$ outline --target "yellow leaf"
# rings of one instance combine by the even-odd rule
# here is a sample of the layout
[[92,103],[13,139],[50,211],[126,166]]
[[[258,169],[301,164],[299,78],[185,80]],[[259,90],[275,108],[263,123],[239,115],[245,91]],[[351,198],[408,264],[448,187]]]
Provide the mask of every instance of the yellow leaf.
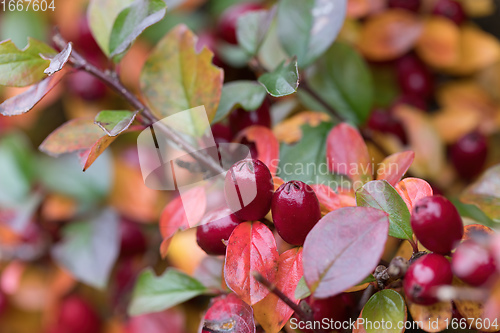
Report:
[[460,31],[457,25],[450,20],[444,17],[432,16],[425,21],[422,33],[416,44],[416,50],[422,60],[432,67],[441,68],[449,67],[454,64],[459,60],[460,48]]
[[395,59],[409,51],[414,45],[422,31],[423,24],[417,15],[405,10],[395,9],[391,9],[380,14],[369,18],[362,29],[358,46],[364,55],[370,60],[379,61],[383,61]]

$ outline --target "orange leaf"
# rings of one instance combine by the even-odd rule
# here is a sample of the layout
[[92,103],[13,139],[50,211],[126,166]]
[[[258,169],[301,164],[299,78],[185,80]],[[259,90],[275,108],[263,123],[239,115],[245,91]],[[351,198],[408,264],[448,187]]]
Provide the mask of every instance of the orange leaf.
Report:
[[479,111],[467,108],[445,108],[439,112],[435,113],[432,119],[433,124],[438,131],[443,141],[449,144],[455,143],[460,138],[478,128],[482,120],[480,112]]
[[413,204],[419,199],[424,197],[433,195],[433,191],[431,187],[425,180],[417,178],[405,178],[398,183],[395,187],[396,190],[405,202],[410,212],[412,212]]
[[415,155],[414,151],[405,151],[403,152],[395,153],[385,158],[380,165],[377,171],[377,180],[384,179],[390,184],[394,186],[398,183],[407,171],[411,165],[414,159]]
[[353,188],[361,187],[367,181],[372,180],[372,171],[368,149],[363,139],[357,129],[346,123],[341,123],[333,128],[328,135],[326,153],[327,163],[330,171],[340,174],[348,175],[354,182],[359,183]]
[[472,239],[479,236],[492,235],[494,234],[494,231],[490,228],[486,226],[478,224],[471,224],[464,226],[464,235],[462,239],[462,241],[464,241]]
[[39,148],[43,152],[54,157],[67,153],[78,152],[81,163],[84,171],[88,168],[107,147],[114,141],[115,137],[109,137],[95,124],[93,119],[85,118],[80,118],[69,121],[62,125],[50,134],[42,143]]
[[440,180],[443,176],[443,170],[445,166],[445,146],[427,114],[409,106],[402,105],[394,109],[395,116],[401,120],[407,133],[408,138],[411,148],[415,153],[415,158],[412,167],[413,173],[422,178],[429,178],[432,180]]
[[421,329],[427,332],[440,332],[446,329],[450,324],[453,316],[452,311],[453,307],[451,302],[447,302],[437,303],[433,305],[429,306],[424,306],[412,303],[407,300],[408,308],[411,315],[413,319],[418,325]]
[[358,46],[362,52],[369,60],[380,61],[393,60],[406,53],[412,48],[422,32],[422,22],[415,14],[405,10],[395,9],[391,9],[368,19],[362,30]]
[[[275,284],[278,288],[282,292],[297,304],[301,301],[294,298],[295,290],[299,281],[303,277],[302,258],[302,248],[294,248],[281,254],[279,258],[278,267],[278,271]],[[293,310],[274,294],[272,292],[261,301],[253,305],[254,313],[256,319],[266,332],[273,333],[278,333],[293,314]]]
[[359,18],[382,11],[386,6],[385,0],[349,0],[347,10],[347,17],[352,18]]
[[308,124],[312,127],[316,127],[322,122],[330,121],[330,117],[326,114],[322,112],[308,111],[304,111],[290,118],[285,120],[279,124],[274,127],[273,131],[278,141],[283,142],[287,144],[291,144],[296,142],[300,140],[302,136],[302,132],[301,128],[304,124]]
[[243,130],[237,137],[236,141],[240,141],[244,136],[249,141],[255,143],[258,156],[256,157],[267,165],[270,171],[273,176],[275,175],[279,164],[279,143],[272,131],[268,128],[261,126],[252,126]]
[[470,75],[481,69],[485,68],[497,62],[500,58],[500,44],[497,38],[490,34],[472,25],[466,25],[461,28],[461,33],[460,44],[461,50],[458,62],[446,70],[452,74],[459,75]]
[[160,232],[163,238],[163,241],[160,248],[160,252],[163,258],[166,256],[172,236],[179,230],[184,230],[191,227],[184,210],[183,201],[187,202],[186,207],[198,207],[196,213],[199,222],[203,216],[206,208],[206,195],[204,187],[194,187],[182,195],[182,199],[180,195],[168,203],[161,215],[159,223]]
[[[454,110],[458,109],[462,110],[466,110],[477,115],[481,121],[479,123],[479,130],[484,133],[492,133],[497,130],[498,125],[495,121],[498,114],[498,109],[495,102],[481,86],[477,82],[466,80],[464,81],[453,82],[442,86],[442,88],[437,91],[437,98],[439,103],[446,108]],[[456,117],[463,115],[463,111],[459,114],[460,111],[454,111]]]
[[[458,311],[466,321],[468,327],[475,329],[479,329],[485,332],[498,332],[498,326],[482,327],[476,327],[476,324],[483,324],[482,320],[484,308],[484,304],[480,302],[466,300],[456,299],[454,301]],[[457,278],[454,278],[453,282],[453,286],[458,287],[466,287],[466,284]]]
[[436,16],[432,16],[425,21],[422,33],[416,44],[416,50],[422,60],[432,67],[441,68],[450,67],[458,61],[460,52],[460,31],[457,25],[447,18]]

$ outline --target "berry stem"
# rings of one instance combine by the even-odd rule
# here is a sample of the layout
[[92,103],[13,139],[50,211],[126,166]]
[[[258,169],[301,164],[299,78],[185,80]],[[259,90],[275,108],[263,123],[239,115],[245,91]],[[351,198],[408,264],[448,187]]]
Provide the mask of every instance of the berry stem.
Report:
[[[181,137],[177,132],[157,119],[146,105],[140,101],[138,97],[125,87],[114,70],[107,70],[103,71],[90,63],[81,55],[73,49],[68,63],[76,69],[84,70],[97,78],[114,90],[126,100],[137,110],[141,111],[142,116],[137,118],[142,124],[147,127],[154,124],[160,128],[167,138],[183,150],[190,153],[193,158],[204,167],[208,170],[216,174],[224,173],[224,169],[220,166],[218,162],[205,153],[195,148]],[[68,43],[56,28],[53,38],[54,43],[60,48],[64,49]]]
[[[265,286],[268,290],[274,294],[292,309],[302,321],[313,321],[314,319],[312,313],[308,313],[303,310],[299,305],[294,302],[288,297],[275,285],[269,281],[263,276],[259,273],[254,271],[252,274],[257,281]],[[312,330],[316,333],[325,333],[325,331],[321,329]]]
[[415,254],[419,252],[418,244],[412,239],[408,239],[408,241],[411,245],[413,249],[413,254]]

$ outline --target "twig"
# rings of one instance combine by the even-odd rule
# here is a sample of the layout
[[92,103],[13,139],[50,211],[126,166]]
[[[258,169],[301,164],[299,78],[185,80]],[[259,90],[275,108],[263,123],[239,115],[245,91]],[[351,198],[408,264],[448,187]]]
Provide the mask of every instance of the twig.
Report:
[[[309,94],[320,104],[333,116],[335,120],[340,121],[346,121],[346,118],[340,114],[332,107],[318,94],[313,90],[303,78],[300,82],[300,87]],[[360,132],[365,140],[371,142],[377,150],[379,150],[382,154],[386,156],[390,155],[390,153],[374,139],[370,129],[360,128]]]
[[[269,281],[259,273],[254,271],[252,274],[257,281],[265,286],[268,290],[274,294],[293,310],[301,320],[307,322],[314,321],[313,314],[312,312],[309,313],[304,311],[299,305],[294,302],[288,297],[275,285]],[[315,329],[314,332],[319,333],[323,333],[326,331],[322,329]]]
[[[145,126],[151,126],[153,123],[161,129],[165,136],[181,149],[187,152],[204,167],[215,174],[223,173],[224,169],[220,166],[218,162],[202,151],[198,150],[188,143],[171,128],[160,121],[156,118],[148,107],[144,104],[129,90],[123,85],[115,71],[109,70],[103,71],[90,63],[81,55],[73,49],[69,62],[74,68],[84,70],[97,78],[121,95],[125,99],[137,110],[141,111],[142,116],[137,119]],[[52,39],[59,48],[64,49],[68,43],[64,39],[57,29]]]
[[370,284],[364,291],[358,304],[358,310],[359,312],[363,309],[365,305],[371,297],[375,290],[375,288],[373,284]]

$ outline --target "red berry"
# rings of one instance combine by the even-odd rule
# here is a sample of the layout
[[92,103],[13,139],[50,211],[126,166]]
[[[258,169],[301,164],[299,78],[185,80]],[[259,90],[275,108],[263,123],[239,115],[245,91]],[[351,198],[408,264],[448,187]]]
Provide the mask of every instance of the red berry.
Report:
[[420,0],[389,0],[388,2],[388,6],[392,8],[399,8],[407,10],[414,12],[418,12],[420,8],[421,2]]
[[229,238],[232,232],[241,221],[233,214],[223,217],[217,220],[199,226],[196,233],[198,245],[209,255],[224,255],[226,251],[226,246],[223,241],[227,241]]
[[[346,304],[346,296],[351,297],[348,294],[340,294],[335,296],[323,299],[313,299],[309,297],[303,300],[311,307],[314,322],[323,322],[323,320],[327,320],[328,324],[335,326],[335,322],[342,323],[349,319],[348,304]],[[304,328],[300,332],[309,333],[314,333],[315,331],[306,328],[308,323],[302,322],[297,325]],[[296,314],[293,314],[295,318],[299,319]]]
[[74,43],[75,45],[75,49],[85,54],[86,58],[90,58],[90,62],[95,65],[98,65],[98,63],[104,61],[105,57],[99,46],[95,40],[89,25],[89,22],[86,15],[82,16],[78,22],[78,35]]
[[453,276],[450,263],[444,256],[437,254],[428,254],[421,257],[411,264],[405,276],[403,285],[406,296],[411,302],[423,305],[432,305],[438,301],[435,296],[436,288],[440,286],[452,284]]
[[217,32],[220,38],[227,42],[231,44],[237,44],[237,36],[236,32],[238,19],[244,14],[249,12],[264,9],[261,5],[257,3],[241,3],[232,6],[225,10],[222,14],[218,23]]
[[438,0],[432,12],[435,15],[442,16],[446,17],[451,20],[458,25],[462,24],[466,19],[466,15],[464,10],[462,6],[458,1],[452,0]]
[[97,314],[89,304],[85,300],[78,296],[71,296],[63,301],[60,308],[58,327],[68,332],[77,333],[97,333],[100,331],[101,321]]
[[462,137],[454,144],[450,147],[450,157],[453,164],[459,175],[464,179],[469,180],[480,174],[481,171],[485,165],[488,153],[488,142],[486,137],[478,132],[472,132]]
[[253,111],[247,111],[241,108],[236,109],[230,114],[229,119],[229,125],[234,136],[235,135],[242,130],[253,125],[258,125],[270,128],[271,127],[270,104],[266,98],[263,103],[257,110]]
[[262,161],[255,159],[246,159],[238,162],[233,165],[226,174],[225,183],[225,193],[226,201],[231,211],[240,219],[246,221],[253,221],[262,219],[269,211],[273,194],[274,186],[271,173],[267,167]]
[[129,257],[142,254],[146,251],[147,247],[146,239],[141,229],[138,224],[127,220],[123,220],[120,224],[120,235],[121,239],[120,250],[120,255],[123,257]]
[[402,92],[406,95],[412,95],[420,98],[426,100],[432,95],[434,84],[432,74],[423,62],[413,55],[406,55],[398,60],[396,64],[397,74],[398,81]]
[[396,118],[390,112],[379,109],[374,109],[371,114],[368,123],[368,127],[373,130],[394,135],[404,144],[408,143],[405,130],[401,122]]
[[321,218],[321,214],[319,202],[312,188],[308,185],[300,181],[290,181],[281,185],[277,190],[273,196],[272,203],[272,215],[275,226],[278,233],[285,241],[291,244],[299,246],[303,244],[309,232]]
[[68,81],[69,89],[81,98],[85,100],[91,101],[101,99],[106,95],[106,85],[92,75],[84,71],[80,70],[69,76]]
[[469,240],[464,242],[458,246],[452,257],[452,269],[454,274],[463,281],[473,286],[480,286],[486,283],[495,272],[496,268],[495,260],[488,250],[474,241]]
[[411,217],[411,226],[417,238],[428,250],[445,255],[449,254],[462,239],[464,232],[463,224],[460,216],[454,205],[444,197],[439,195],[435,195],[419,199],[414,205]]
[[232,141],[232,136],[231,131],[228,126],[221,124],[215,124],[211,126],[211,129],[212,133],[215,143],[228,143]]
[[0,316],[5,312],[8,306],[8,300],[6,295],[1,291],[0,292]]

